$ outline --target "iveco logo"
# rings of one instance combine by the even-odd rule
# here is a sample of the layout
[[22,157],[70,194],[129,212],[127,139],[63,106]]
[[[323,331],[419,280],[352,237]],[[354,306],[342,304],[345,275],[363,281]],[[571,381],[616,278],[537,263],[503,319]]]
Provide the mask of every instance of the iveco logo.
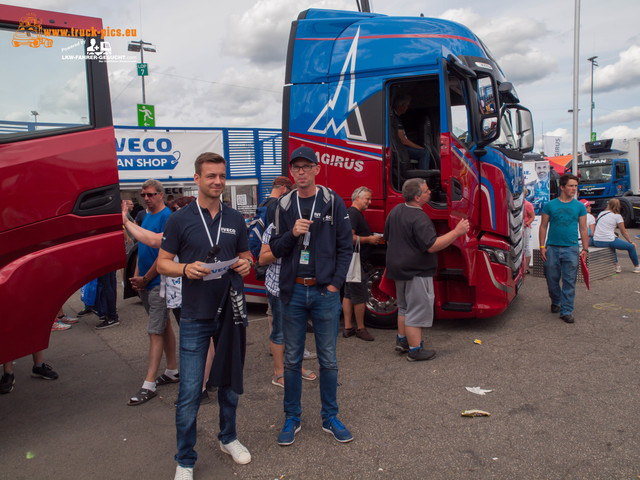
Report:
[[232,228],[221,227],[222,234],[223,233],[229,234],[236,235],[236,230]]

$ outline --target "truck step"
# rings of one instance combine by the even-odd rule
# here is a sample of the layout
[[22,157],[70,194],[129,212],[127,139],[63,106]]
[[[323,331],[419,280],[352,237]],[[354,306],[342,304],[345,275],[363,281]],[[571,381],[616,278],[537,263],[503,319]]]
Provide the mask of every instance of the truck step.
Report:
[[453,302],[448,302],[443,304],[441,308],[446,311],[467,312],[471,312],[473,307],[473,303]]

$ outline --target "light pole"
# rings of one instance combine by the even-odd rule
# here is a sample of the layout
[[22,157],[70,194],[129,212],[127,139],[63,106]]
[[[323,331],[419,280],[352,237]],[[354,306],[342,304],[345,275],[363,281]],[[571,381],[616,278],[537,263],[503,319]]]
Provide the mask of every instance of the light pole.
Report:
[[579,48],[580,26],[580,0],[575,0],[574,15],[574,51],[573,74],[573,113],[572,132],[572,173],[577,176],[578,139],[578,118],[579,104],[578,100],[579,78]]
[[[128,51],[140,52],[141,58],[141,63],[144,63],[144,59],[143,52],[145,51],[155,53],[156,51],[156,47],[150,43],[141,41],[133,41],[129,42],[128,47]],[[142,81],[142,103],[146,105],[145,84],[144,75],[141,75]]]
[[590,118],[590,141],[595,141],[595,137],[593,127],[593,112],[594,108],[593,93],[593,77],[594,67],[600,66],[596,63],[597,56],[593,56],[588,59],[591,63],[591,96],[590,101],[591,99]]
[[40,114],[35,110],[33,110],[29,113],[34,116],[34,130],[37,130],[37,116]]

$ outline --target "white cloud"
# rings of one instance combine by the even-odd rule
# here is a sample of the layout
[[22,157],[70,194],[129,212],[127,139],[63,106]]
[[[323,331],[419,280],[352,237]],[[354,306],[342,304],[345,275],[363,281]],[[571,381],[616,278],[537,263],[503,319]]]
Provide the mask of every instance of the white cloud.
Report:
[[557,70],[557,62],[553,55],[544,54],[533,45],[539,45],[541,39],[551,33],[542,22],[535,21],[530,18],[516,17],[487,17],[477,14],[470,8],[446,10],[440,17],[466,25],[478,36],[494,55],[510,81],[523,84],[534,82],[543,78]]
[[610,123],[635,122],[640,121],[640,106],[635,106],[627,109],[618,110],[606,115],[600,116],[594,122],[599,124]]
[[634,129],[627,126],[622,125],[618,125],[610,128],[606,130],[599,135],[600,138],[630,139],[631,138],[640,138],[640,127]]
[[[640,82],[640,45],[633,45],[619,54],[619,59],[615,64],[598,67],[594,70],[593,80],[594,84],[594,92],[601,93],[636,87]],[[580,90],[583,94],[590,92],[591,82],[590,76],[582,82]]]
[[508,80],[516,84],[523,84],[532,83],[545,77],[548,75],[557,71],[557,63],[554,58],[547,55],[536,49],[533,49],[524,54],[520,53],[507,54],[499,59],[499,63],[505,73]]
[[241,15],[233,15],[230,20],[229,31],[223,45],[224,50],[229,53],[240,56],[258,64],[283,63],[286,56],[287,43],[292,22],[300,12],[309,8],[322,8],[348,10],[353,10],[353,2],[344,0],[323,0],[310,3],[304,0],[258,0],[252,7]]

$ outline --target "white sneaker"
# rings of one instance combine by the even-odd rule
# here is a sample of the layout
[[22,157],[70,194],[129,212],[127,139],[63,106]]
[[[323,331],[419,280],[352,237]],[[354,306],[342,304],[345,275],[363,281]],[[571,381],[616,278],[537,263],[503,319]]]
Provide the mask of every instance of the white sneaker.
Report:
[[303,357],[304,360],[314,359],[317,358],[317,354],[308,350],[305,347]]
[[635,266],[633,272],[636,273],[640,273],[640,266],[637,266],[636,268]]
[[179,464],[176,469],[176,473],[174,479],[175,480],[193,480],[193,468],[181,467]]
[[621,273],[622,271],[622,267],[620,265],[616,265],[615,268],[615,272],[617,273]]
[[236,439],[228,444],[224,444],[221,442],[219,442],[221,450],[226,453],[232,456],[233,460],[238,464],[247,464],[251,462],[251,456],[247,448],[244,446]]

